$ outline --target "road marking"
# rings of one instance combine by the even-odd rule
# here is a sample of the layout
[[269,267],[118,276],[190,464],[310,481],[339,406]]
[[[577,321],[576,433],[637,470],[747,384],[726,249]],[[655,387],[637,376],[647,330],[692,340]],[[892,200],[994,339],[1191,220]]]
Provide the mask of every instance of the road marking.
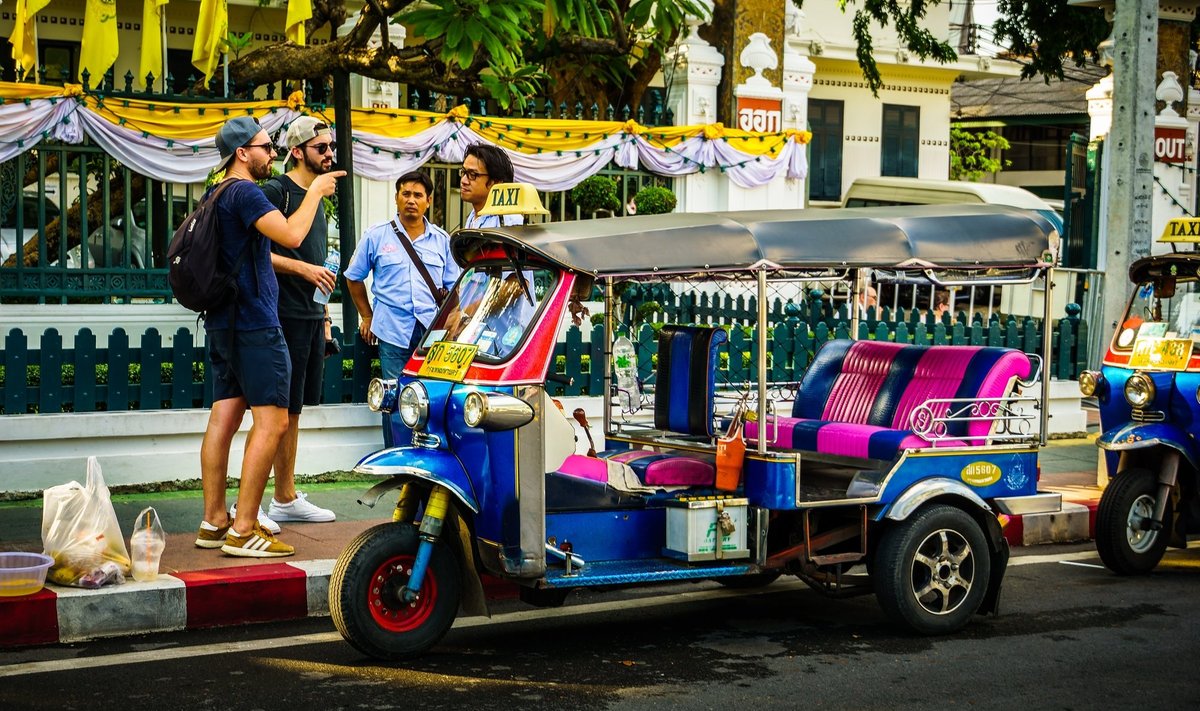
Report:
[[[256,640],[218,643],[112,654],[104,656],[21,663],[0,667],[0,678],[51,672],[58,672],[232,653],[252,652],[315,644],[325,644],[342,641],[342,636],[334,631]],[[496,615],[490,618],[480,616],[455,619],[453,629],[463,629],[489,625],[515,623],[601,613],[622,609],[634,604],[640,609],[657,606],[752,596],[763,593],[773,594],[808,588],[798,580],[778,580],[768,588],[752,591],[737,590],[724,588],[682,593],[668,593],[644,598],[613,600],[559,608],[537,608]]]
[[1095,559],[1098,555],[1094,549],[1092,550],[1070,553],[1022,556],[1011,558],[1008,564],[1009,567],[1048,563]]
[[1059,561],[1060,564],[1067,565],[1090,568],[1099,569],[1103,570],[1106,566],[1090,563],[1085,563],[1073,561]]

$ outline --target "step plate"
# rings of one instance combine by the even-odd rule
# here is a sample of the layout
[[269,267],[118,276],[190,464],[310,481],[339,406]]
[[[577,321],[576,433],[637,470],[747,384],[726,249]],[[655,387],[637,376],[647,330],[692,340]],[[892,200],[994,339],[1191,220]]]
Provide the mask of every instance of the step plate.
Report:
[[564,568],[552,567],[547,571],[545,581],[546,587],[559,588],[604,586],[679,581],[743,575],[760,571],[757,567],[746,563],[736,564],[697,566],[682,565],[668,560],[655,559],[643,561],[612,561],[590,562],[581,570],[576,570],[573,575],[567,576]]

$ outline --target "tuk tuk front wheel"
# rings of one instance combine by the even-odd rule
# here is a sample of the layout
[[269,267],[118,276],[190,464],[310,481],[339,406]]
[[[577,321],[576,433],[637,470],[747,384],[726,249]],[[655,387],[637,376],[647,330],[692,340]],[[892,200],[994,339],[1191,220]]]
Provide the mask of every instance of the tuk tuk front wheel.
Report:
[[924,635],[948,634],[964,627],[979,608],[987,590],[991,572],[991,560],[985,536],[979,524],[967,513],[955,507],[940,504],[923,507],[909,518],[895,524],[885,531],[880,541],[872,568],[876,596],[884,611],[891,620]]
[[458,611],[461,593],[459,570],[453,553],[444,541],[436,543],[416,601],[406,603],[401,596],[411,574],[419,543],[417,528],[411,524],[389,523],[373,527],[357,536],[339,556],[330,580],[329,599],[331,615],[337,629],[352,646],[370,656],[383,659],[403,659],[423,653],[434,646],[449,629]]
[[1097,512],[1095,533],[1097,550],[1105,566],[1118,575],[1147,574],[1158,564],[1165,552],[1168,541],[1166,525],[1172,518],[1172,504],[1169,498],[1164,514],[1164,527],[1156,530],[1144,524],[1153,517],[1159,487],[1156,473],[1146,469],[1137,468],[1124,471],[1112,479],[1102,496]]

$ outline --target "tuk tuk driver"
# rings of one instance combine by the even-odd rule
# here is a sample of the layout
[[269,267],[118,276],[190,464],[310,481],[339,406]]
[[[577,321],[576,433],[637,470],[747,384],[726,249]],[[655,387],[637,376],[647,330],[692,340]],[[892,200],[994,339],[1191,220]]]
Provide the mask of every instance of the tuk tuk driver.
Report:
[[524,217],[518,214],[480,216],[480,214],[487,202],[490,190],[496,184],[514,182],[514,171],[511,161],[503,149],[490,144],[476,143],[466,149],[462,166],[459,171],[460,185],[460,194],[463,201],[471,205],[471,209],[463,223],[463,228],[481,228],[524,224]]

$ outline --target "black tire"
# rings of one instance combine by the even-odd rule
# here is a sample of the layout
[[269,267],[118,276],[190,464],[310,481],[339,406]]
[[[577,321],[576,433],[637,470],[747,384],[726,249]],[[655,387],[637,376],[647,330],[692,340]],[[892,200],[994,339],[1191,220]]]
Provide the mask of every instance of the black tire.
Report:
[[1155,473],[1146,469],[1136,468],[1120,472],[1107,486],[1102,496],[1097,512],[1095,533],[1097,550],[1105,566],[1118,575],[1135,575],[1148,573],[1160,562],[1168,543],[1167,527],[1172,518],[1172,505],[1169,498],[1164,515],[1164,527],[1159,530],[1141,530],[1140,521],[1153,515],[1159,485]]
[[991,573],[991,557],[984,531],[970,515],[955,507],[936,504],[924,507],[905,520],[891,525],[882,535],[874,560],[872,575],[877,600],[891,621],[924,635],[936,635],[952,633],[964,627],[977,612],[986,593]]
[[394,660],[416,656],[432,648],[448,631],[458,611],[461,594],[460,574],[454,552],[443,542],[438,542],[433,549],[418,601],[411,604],[404,604],[398,596],[407,582],[419,543],[417,528],[411,524],[387,523],[370,528],[357,536],[339,556],[330,580],[329,607],[335,626],[345,639],[359,651],[376,658]]
[[754,589],[764,587],[771,584],[780,577],[781,573],[778,571],[770,571],[761,573],[738,576],[732,576],[717,578],[713,578],[716,582],[727,588],[734,589]]

